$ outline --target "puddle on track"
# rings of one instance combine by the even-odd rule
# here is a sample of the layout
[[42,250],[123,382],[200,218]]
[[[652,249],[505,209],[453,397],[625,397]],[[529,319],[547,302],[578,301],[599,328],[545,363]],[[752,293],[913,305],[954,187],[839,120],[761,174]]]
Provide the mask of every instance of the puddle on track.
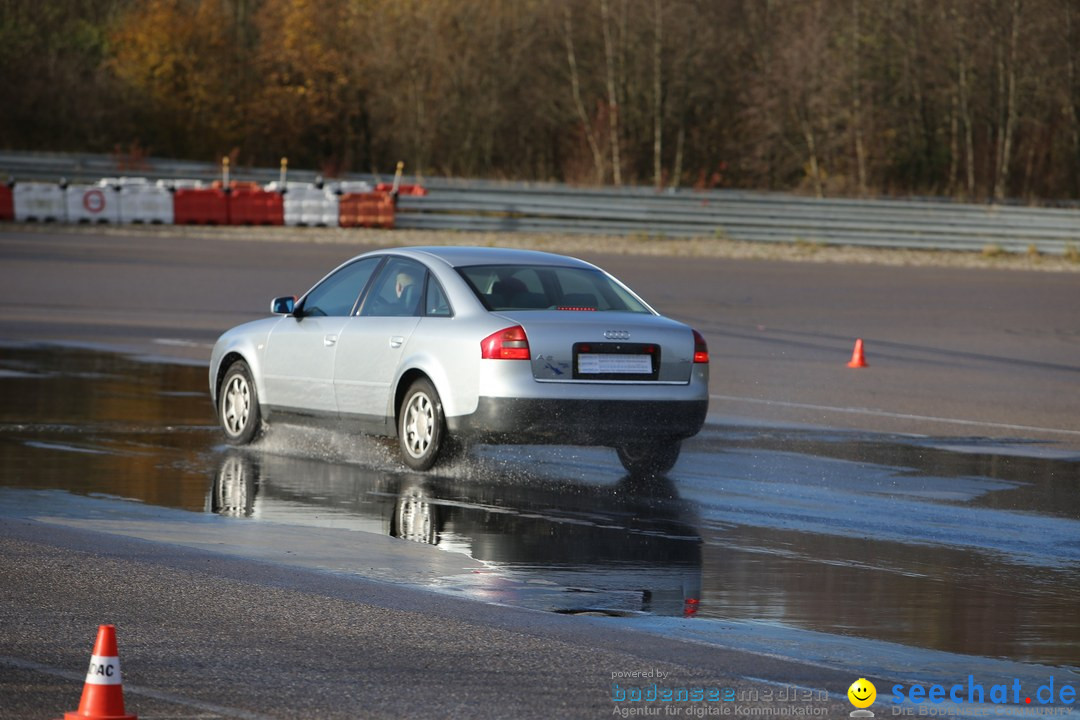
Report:
[[478,447],[469,458],[436,473],[405,472],[387,442],[277,427],[252,449],[224,448],[213,420],[203,367],[155,363],[92,350],[38,346],[0,348],[0,486],[137,500],[148,505],[293,525],[335,528],[394,536],[470,556],[486,566],[451,589],[480,599],[555,611],[637,616],[646,614],[763,621],[839,635],[890,641],[921,648],[1071,667],[1080,663],[1080,457],[1057,457],[1035,446],[1030,454],[987,441],[898,437],[819,431],[713,427],[688,444],[671,477],[644,484],[624,477],[612,452],[604,449]]

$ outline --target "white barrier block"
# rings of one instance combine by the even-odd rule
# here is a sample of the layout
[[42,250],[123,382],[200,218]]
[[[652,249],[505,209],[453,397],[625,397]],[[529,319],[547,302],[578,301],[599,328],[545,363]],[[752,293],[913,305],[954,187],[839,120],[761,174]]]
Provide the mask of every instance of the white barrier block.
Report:
[[66,218],[66,203],[64,190],[55,184],[35,183],[16,183],[13,189],[13,200],[15,220],[22,222],[30,221],[45,222],[64,222]]
[[[338,197],[327,188],[319,189],[314,184],[287,182],[286,191],[283,197],[284,223],[288,225],[326,226],[333,227],[338,226]],[[269,191],[279,191],[281,183],[271,182],[264,188]]]
[[66,198],[67,221],[71,223],[82,222],[107,222],[114,223],[119,222],[119,195],[115,187],[108,186],[73,184],[66,188]]
[[283,186],[280,182],[274,181],[265,185],[264,189],[270,192],[280,192],[284,187],[283,204],[284,225],[295,226],[305,224],[301,218],[303,200],[309,190],[314,188],[311,183],[286,182]]
[[325,188],[321,189],[313,188],[311,192],[306,195],[302,205],[301,217],[304,225],[335,227],[339,226],[339,198],[336,194]]
[[160,183],[154,184],[131,183],[121,184],[119,192],[119,221],[125,223],[174,224],[174,211],[173,198],[166,185]]

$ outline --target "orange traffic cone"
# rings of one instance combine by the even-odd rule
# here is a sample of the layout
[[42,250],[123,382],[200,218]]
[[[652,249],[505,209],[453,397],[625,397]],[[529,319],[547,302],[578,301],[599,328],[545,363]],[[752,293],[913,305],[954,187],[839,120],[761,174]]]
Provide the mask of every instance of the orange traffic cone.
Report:
[[65,713],[63,720],[137,720],[137,716],[125,714],[120,667],[114,625],[107,624],[100,626],[94,647],[79,706],[77,711]]
[[855,341],[854,349],[852,357],[847,366],[850,368],[861,368],[869,366],[864,357],[863,344],[863,340],[860,338]]

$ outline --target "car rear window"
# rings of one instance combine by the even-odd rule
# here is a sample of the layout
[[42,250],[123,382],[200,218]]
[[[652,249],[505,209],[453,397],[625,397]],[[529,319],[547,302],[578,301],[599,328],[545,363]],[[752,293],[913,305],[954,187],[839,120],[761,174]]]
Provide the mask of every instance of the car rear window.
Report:
[[488,310],[618,311],[651,314],[650,310],[632,294],[601,271],[586,268],[549,266],[484,265],[457,268],[459,272]]

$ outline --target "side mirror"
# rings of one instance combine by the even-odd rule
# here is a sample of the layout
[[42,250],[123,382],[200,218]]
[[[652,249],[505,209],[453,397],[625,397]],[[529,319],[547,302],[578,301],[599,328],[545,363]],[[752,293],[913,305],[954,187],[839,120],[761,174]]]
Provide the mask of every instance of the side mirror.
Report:
[[279,315],[288,315],[293,314],[295,308],[296,298],[293,296],[281,296],[273,299],[271,305],[271,313]]

